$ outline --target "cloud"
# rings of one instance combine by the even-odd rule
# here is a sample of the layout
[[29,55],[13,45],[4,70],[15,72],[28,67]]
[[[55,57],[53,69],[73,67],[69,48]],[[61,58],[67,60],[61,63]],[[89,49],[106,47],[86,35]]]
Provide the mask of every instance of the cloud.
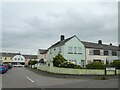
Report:
[[69,37],[73,35],[77,35],[80,39],[81,40],[96,42],[97,42],[98,39],[101,39],[107,43],[111,42],[115,44],[117,43],[118,35],[117,36],[118,31],[117,24],[117,12],[117,3],[56,3],[52,2],[50,3],[46,2],[42,3],[5,3],[3,6],[3,41],[3,50],[21,50],[21,52],[26,52],[30,50],[34,53],[36,52],[38,48],[47,48],[54,43],[58,41],[61,34],[63,34],[67,37]]

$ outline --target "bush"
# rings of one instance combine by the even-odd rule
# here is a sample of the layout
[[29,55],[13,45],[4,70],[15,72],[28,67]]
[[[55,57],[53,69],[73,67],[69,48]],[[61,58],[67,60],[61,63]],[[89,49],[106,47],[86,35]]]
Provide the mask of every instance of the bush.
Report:
[[30,60],[28,63],[28,65],[36,65],[34,64],[38,63],[38,61],[34,61]]
[[59,65],[60,65],[64,62],[68,60],[64,60],[66,59],[60,54],[59,54],[54,57],[56,58],[53,58],[53,66],[59,67]]
[[53,66],[57,67],[70,68],[80,69],[81,68],[80,65],[77,65],[73,63],[69,62],[67,62],[67,60],[60,54],[59,54],[54,57],[56,58],[53,58]]
[[86,66],[87,69],[104,69],[104,64],[100,62],[93,62],[87,65]]
[[120,69],[120,60],[114,60],[111,64],[110,62],[110,67],[115,67],[116,69]]

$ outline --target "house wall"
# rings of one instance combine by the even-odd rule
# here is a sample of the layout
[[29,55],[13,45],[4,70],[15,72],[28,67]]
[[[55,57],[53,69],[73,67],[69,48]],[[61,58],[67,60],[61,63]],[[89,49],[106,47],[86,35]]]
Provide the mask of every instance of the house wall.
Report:
[[[53,66],[53,63],[52,62],[54,57],[59,54],[64,55],[64,45],[62,45],[62,46],[51,48],[48,50],[46,58],[47,60],[47,64],[50,64],[50,66]],[[60,53],[60,51],[61,51],[61,52]]]
[[12,58],[12,62],[25,62],[25,57],[21,55],[16,55]]
[[[71,61],[79,65],[84,66],[85,64],[85,49],[83,44],[75,37],[73,38],[64,44],[64,45],[57,47],[52,48],[48,50],[47,59],[49,64],[50,62],[52,65],[53,57],[55,57],[59,52],[66,60]],[[73,54],[69,54],[68,51],[69,53],[69,47],[70,47],[74,48],[72,50]],[[74,49],[76,46],[76,54],[74,53]],[[81,51],[78,51],[78,47],[81,48]],[[61,53],[60,51],[61,48]]]
[[2,57],[3,63],[6,62],[12,62],[12,57]]
[[107,55],[108,56],[102,55],[91,55],[89,54],[90,50],[100,50],[102,52],[104,51],[101,49],[96,49],[90,48],[86,48],[86,64],[90,64],[88,63],[93,62],[94,59],[98,59],[102,60],[104,64],[106,64],[106,60],[110,62],[111,62],[116,59],[118,59],[118,56],[114,56],[110,55],[111,56]]
[[[82,44],[78,38],[75,37],[73,38],[66,43],[65,42],[64,51],[64,56],[67,60],[72,61],[74,62],[75,60],[75,63],[82,66],[83,67],[85,65],[85,48],[83,44]],[[72,53],[74,54],[69,54],[70,49],[69,51],[70,47],[72,47]],[[77,48],[82,48],[80,50]],[[76,47],[76,52],[75,50]],[[82,64],[84,63],[84,65]],[[84,62],[83,62],[83,61],[84,61]]]

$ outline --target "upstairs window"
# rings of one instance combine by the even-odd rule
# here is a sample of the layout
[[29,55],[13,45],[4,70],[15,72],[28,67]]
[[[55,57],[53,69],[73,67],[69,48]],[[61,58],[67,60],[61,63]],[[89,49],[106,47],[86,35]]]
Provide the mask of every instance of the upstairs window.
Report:
[[74,54],[77,54],[77,49],[78,48],[74,47]]
[[81,50],[81,47],[78,47],[78,51],[80,54]]
[[73,54],[73,50],[72,49],[74,48],[70,47],[69,46],[68,54]]
[[50,48],[50,54],[52,54],[52,50]]
[[59,47],[59,53],[61,53],[61,47]]
[[100,50],[94,50],[94,55],[100,55]]
[[112,51],[112,56],[117,56],[117,52],[116,51]]
[[4,59],[7,60],[7,58]]
[[104,55],[109,55],[108,51],[106,49],[104,52]]

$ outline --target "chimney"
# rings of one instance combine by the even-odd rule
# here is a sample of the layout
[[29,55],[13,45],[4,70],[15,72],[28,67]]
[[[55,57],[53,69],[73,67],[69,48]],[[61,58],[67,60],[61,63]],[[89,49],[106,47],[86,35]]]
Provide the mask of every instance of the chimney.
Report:
[[102,40],[98,40],[98,44],[102,45]]
[[112,46],[112,43],[109,44]]
[[65,38],[65,36],[63,35],[60,36],[60,41],[63,41]]

